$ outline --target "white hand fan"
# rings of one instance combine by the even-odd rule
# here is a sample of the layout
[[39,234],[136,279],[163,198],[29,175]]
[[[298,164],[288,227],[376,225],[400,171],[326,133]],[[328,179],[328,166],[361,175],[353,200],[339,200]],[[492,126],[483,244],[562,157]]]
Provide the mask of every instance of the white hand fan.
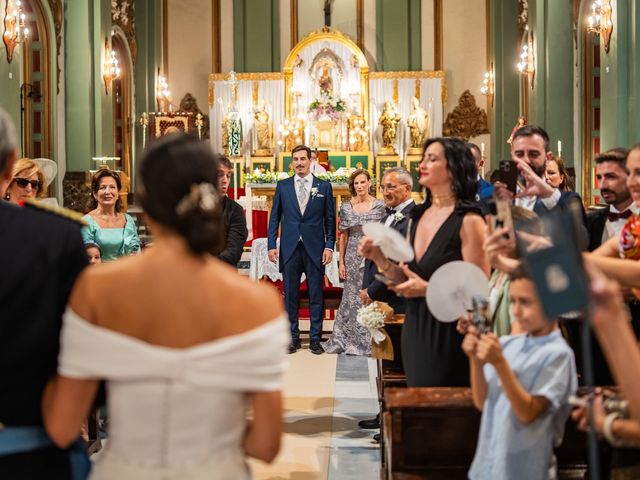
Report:
[[364,234],[373,240],[376,245],[381,249],[383,254],[390,259],[399,262],[411,262],[414,258],[414,253],[413,248],[405,238],[397,231],[379,222],[365,224],[363,227]]
[[473,264],[462,261],[453,261],[442,266],[435,271],[430,278],[426,296],[426,300],[430,311],[439,321],[447,323],[454,322],[473,308],[472,299],[475,296],[489,297],[489,284],[486,276],[480,268]]

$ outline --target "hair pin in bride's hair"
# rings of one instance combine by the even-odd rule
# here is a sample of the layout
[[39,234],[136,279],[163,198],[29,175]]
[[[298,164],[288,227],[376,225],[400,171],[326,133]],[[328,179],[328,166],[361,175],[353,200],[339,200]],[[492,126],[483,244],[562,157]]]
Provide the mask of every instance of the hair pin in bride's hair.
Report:
[[175,210],[177,214],[181,216],[193,209],[198,209],[205,213],[209,213],[215,209],[218,202],[218,196],[217,191],[212,184],[203,182],[199,184],[192,184],[189,192],[178,203]]

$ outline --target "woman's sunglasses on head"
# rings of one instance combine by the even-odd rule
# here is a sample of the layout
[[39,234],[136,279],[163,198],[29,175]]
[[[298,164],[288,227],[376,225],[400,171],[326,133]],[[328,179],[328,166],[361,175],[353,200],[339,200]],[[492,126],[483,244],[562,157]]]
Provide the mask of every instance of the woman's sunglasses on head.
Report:
[[19,187],[24,188],[25,188],[30,184],[33,190],[40,189],[42,186],[42,182],[38,180],[30,180],[23,178],[15,178],[14,180]]

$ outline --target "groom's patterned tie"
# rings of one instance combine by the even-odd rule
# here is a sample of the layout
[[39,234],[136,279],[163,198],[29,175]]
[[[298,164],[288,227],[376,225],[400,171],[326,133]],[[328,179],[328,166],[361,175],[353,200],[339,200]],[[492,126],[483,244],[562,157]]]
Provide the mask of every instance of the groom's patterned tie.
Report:
[[298,178],[298,190],[297,195],[301,213],[304,214],[309,199],[309,195],[306,187],[306,183],[303,178]]

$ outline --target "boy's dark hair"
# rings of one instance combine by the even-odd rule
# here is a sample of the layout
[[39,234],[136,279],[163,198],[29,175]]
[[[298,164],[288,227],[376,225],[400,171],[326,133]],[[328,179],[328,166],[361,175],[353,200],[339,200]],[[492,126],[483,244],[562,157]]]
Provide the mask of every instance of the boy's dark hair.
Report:
[[530,277],[529,273],[526,267],[521,263],[515,270],[509,273],[509,278],[511,282],[515,281],[516,280],[531,280]]
[[617,163],[620,168],[627,171],[626,160],[630,151],[629,149],[622,147],[617,147],[612,149],[608,150],[597,155],[594,160],[596,165],[601,164],[607,162],[612,162]]

